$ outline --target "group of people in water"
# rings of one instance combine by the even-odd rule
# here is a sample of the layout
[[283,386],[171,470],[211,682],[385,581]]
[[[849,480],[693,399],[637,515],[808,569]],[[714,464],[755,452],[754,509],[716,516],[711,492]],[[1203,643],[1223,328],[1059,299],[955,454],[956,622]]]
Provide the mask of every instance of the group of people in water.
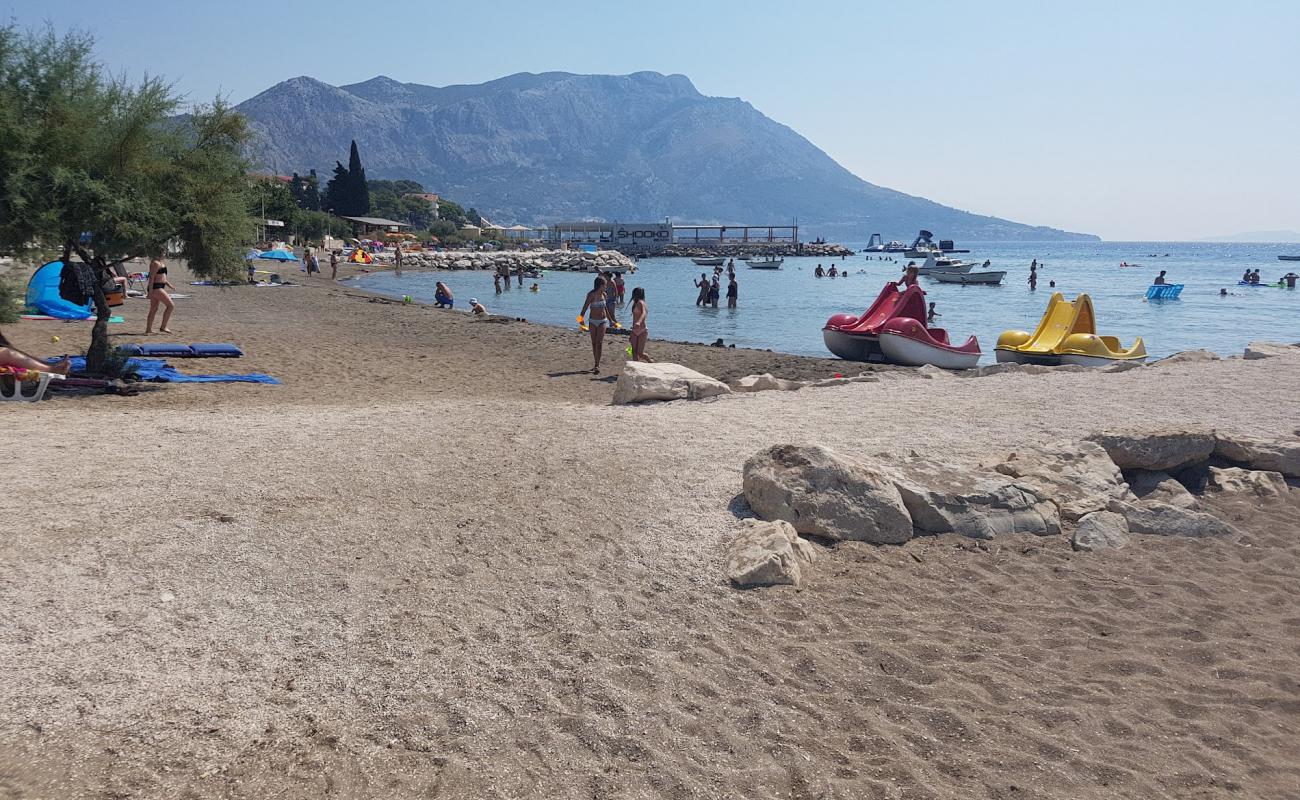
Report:
[[[698,291],[697,298],[695,303],[696,307],[707,307],[718,308],[722,292],[721,278],[724,270],[723,266],[717,266],[714,270],[711,280],[707,273],[701,273],[700,278],[693,282]],[[738,304],[738,282],[735,275],[734,259],[730,259],[725,269],[727,280],[726,295],[728,308],[736,308]]]
[[[1289,289],[1295,289],[1300,276],[1293,272],[1289,272],[1279,278],[1275,285],[1284,286]],[[1260,285],[1262,281],[1260,270],[1257,268],[1253,270],[1247,269],[1241,278],[1241,282],[1254,285]]]

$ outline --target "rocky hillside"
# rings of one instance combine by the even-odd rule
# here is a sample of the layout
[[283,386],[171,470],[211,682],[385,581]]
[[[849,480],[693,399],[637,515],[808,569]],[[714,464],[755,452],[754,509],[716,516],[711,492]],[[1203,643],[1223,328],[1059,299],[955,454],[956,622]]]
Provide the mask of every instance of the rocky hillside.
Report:
[[1093,238],[964,212],[862,181],[790,128],[773,121],[740,99],[703,96],[685,76],[649,73],[615,76],[548,73],[514,75],[478,85],[437,87],[402,83],[383,77],[339,88],[303,76],[283,82],[239,105],[259,135],[252,155],[261,165],[284,172],[314,168],[326,175],[336,159],[345,159],[350,141],[356,138],[370,178],[415,178],[433,190],[475,207],[495,222],[528,224],[577,219],[649,221],[670,217],[680,223],[778,223],[798,218],[807,238],[817,235],[863,241],[872,233],[908,240],[923,226],[946,238],[969,240]]

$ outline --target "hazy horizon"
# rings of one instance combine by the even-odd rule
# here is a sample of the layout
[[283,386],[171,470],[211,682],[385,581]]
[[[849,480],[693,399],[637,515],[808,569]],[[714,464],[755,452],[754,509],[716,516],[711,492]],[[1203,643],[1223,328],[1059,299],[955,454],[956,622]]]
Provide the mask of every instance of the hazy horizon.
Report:
[[877,184],[976,213],[1098,235],[1107,240],[1199,240],[1234,237],[1243,232],[1293,231],[1300,220],[1300,164],[1291,141],[1300,125],[1300,74],[1295,57],[1264,34],[1297,28],[1300,4],[1247,1],[1226,12],[1217,4],[1096,3],[1085,9],[1045,9],[1028,2],[912,4],[908,7],[842,2],[807,4],[797,13],[777,4],[723,2],[704,7],[669,1],[641,11],[586,2],[552,4],[543,15],[527,4],[503,1],[487,9],[434,9],[404,0],[388,4],[381,19],[359,20],[349,4],[290,0],[273,7],[241,2],[194,7],[143,0],[91,7],[67,0],[22,5],[0,0],[0,12],[25,27],[81,28],[97,36],[99,57],[109,69],[135,79],[146,73],[166,76],[194,103],[223,94],[238,103],[298,74],[343,86],[384,74],[398,81],[434,85],[480,83],[517,72],[627,73],[645,70],[687,75],[703,94],[743,98],[769,117],[794,129],[858,176]]

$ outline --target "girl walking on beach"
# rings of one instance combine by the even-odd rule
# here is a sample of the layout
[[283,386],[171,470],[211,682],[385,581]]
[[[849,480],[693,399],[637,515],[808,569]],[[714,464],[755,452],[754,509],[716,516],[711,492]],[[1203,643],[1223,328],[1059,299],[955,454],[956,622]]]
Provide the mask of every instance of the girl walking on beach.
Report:
[[159,256],[150,261],[147,282],[150,305],[147,317],[145,335],[152,334],[155,315],[159,306],[163,306],[164,310],[159,331],[165,333],[172,333],[168,326],[174,307],[174,302],[166,291],[169,287],[174,290],[167,277],[167,268]]
[[614,324],[614,304],[606,299],[606,278],[599,276],[595,278],[593,290],[587,293],[584,304],[578,316],[587,324],[591,342],[594,360],[593,374],[599,374],[604,338],[607,326]]
[[632,324],[630,339],[633,360],[649,363],[653,362],[652,358],[645,354],[645,347],[648,339],[647,312],[644,288],[637,287],[632,290],[632,304],[631,308]]

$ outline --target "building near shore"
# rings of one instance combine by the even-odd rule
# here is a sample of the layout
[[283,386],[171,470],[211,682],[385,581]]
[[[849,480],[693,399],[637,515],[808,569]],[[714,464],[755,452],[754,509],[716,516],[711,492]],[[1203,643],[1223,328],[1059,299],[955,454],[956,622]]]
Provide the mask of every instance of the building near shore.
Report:
[[351,222],[355,237],[368,237],[376,234],[395,233],[407,228],[412,228],[409,224],[383,218],[373,217],[362,217],[340,216],[340,218]]
[[544,231],[548,246],[560,248],[581,244],[594,244],[602,248],[638,253],[653,251],[674,245],[683,245],[706,248],[759,245],[798,247],[798,225],[675,225],[669,220],[651,223],[630,223],[591,221],[561,222],[552,224]]

